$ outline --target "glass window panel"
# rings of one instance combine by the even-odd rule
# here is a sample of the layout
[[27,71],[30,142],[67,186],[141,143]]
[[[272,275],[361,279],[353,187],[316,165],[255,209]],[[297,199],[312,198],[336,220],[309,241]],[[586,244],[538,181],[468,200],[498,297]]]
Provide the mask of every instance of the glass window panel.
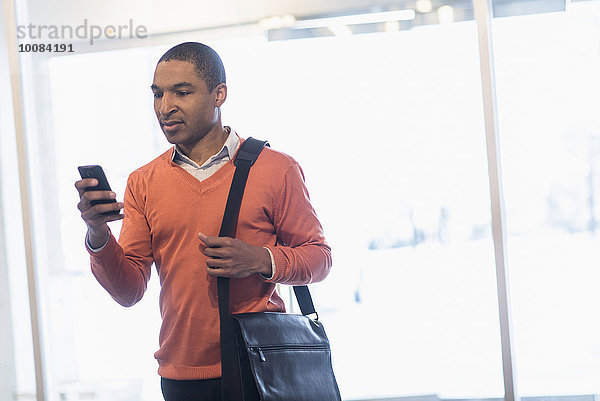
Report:
[[[98,284],[89,271],[89,257],[83,246],[85,227],[76,208],[77,196],[72,184],[78,179],[77,165],[98,164],[103,166],[113,189],[122,200],[127,177],[131,171],[153,159],[164,146],[159,128],[155,127],[150,87],[154,61],[145,48],[52,58],[49,63],[49,82],[51,87],[56,151],[56,171],[60,209],[60,239],[64,256],[64,273],[53,278],[53,296],[57,305],[53,312],[60,321],[52,326],[55,332],[65,332],[55,338],[54,347],[71,358],[54,359],[53,370],[60,393],[92,393],[99,399],[146,400],[161,400],[153,353],[158,347],[158,331],[160,324],[160,314],[158,310],[158,282],[153,276],[143,300],[133,308],[121,308]],[[114,234],[118,237],[120,222],[110,224]]]
[[597,290],[600,274],[597,266],[600,255],[597,229],[599,188],[600,98],[600,1],[570,2],[565,12],[496,19],[492,22],[497,80],[498,109],[502,148],[504,183],[508,226],[508,263],[511,281],[516,359],[519,389],[522,396],[592,394],[600,394],[600,341],[597,335],[600,306]]
[[[23,233],[19,183],[14,126],[14,118],[8,57],[8,49],[4,24],[0,30],[0,106],[0,349],[0,399],[5,400],[19,399],[31,400],[36,398],[36,386],[29,304],[27,274]],[[4,21],[4,8],[0,6],[0,21]]]

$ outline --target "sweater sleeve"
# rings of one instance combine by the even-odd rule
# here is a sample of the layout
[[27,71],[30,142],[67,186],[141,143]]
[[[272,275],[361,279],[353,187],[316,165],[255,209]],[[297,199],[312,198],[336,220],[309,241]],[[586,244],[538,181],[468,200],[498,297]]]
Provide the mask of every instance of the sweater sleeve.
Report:
[[310,202],[308,192],[304,182],[304,175],[299,165],[295,161],[285,174],[277,202],[274,209],[274,224],[278,242],[278,246],[268,246],[274,256],[275,264],[275,275],[268,281],[292,285],[302,285],[322,281],[328,274],[332,265],[331,249],[326,242],[321,224]]
[[90,255],[92,272],[98,281],[117,302],[124,306],[132,306],[141,299],[147,287],[147,283],[150,278],[152,261],[153,262],[150,230],[143,212],[143,206],[134,194],[132,180],[130,176],[124,198],[124,216],[119,242],[110,234],[108,243],[101,251],[93,252],[88,248]]

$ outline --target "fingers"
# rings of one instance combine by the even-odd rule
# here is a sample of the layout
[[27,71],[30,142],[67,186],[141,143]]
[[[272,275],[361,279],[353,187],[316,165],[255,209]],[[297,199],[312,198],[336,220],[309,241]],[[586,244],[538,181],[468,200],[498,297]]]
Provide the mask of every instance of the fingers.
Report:
[[[79,202],[77,206],[80,211],[81,211],[82,215],[92,208],[95,213],[104,213],[119,212],[125,205],[121,202],[116,202],[115,199],[116,194],[112,193],[108,194],[90,194],[90,192],[86,192],[82,197]],[[100,191],[91,191],[94,192],[102,192]]]
[[80,201],[78,205],[79,210],[83,212],[96,203],[105,203],[112,202],[116,197],[116,193],[111,191],[95,190],[91,190],[89,189],[98,185],[98,180],[94,178],[89,178],[87,179],[83,179],[75,182],[75,186],[78,191],[80,197]]
[[201,241],[200,249],[203,254],[208,257],[206,264],[209,268],[220,269],[228,266],[230,262],[229,259],[231,255],[231,250],[226,247],[231,243],[231,239],[226,237],[217,237],[207,236],[203,233],[199,233],[198,236]]
[[230,253],[226,250],[222,248],[215,248],[205,247],[202,251],[207,258],[220,259],[224,259],[228,257]]
[[228,252],[222,248],[213,248],[206,246],[201,251],[209,258],[206,261],[206,269],[208,274],[212,276],[219,277],[229,277],[233,276],[232,272],[231,263],[231,259],[228,258]]
[[235,250],[236,240],[230,237],[226,237],[208,236],[202,233],[198,233],[198,237],[201,241],[200,248],[201,252],[205,254],[208,257],[224,259],[225,258],[230,258]]
[[124,206],[124,204],[120,202],[105,204],[99,204],[88,208],[81,213],[82,218],[90,228],[97,229],[109,222],[123,219],[125,215],[118,213]]
[[88,179],[83,179],[76,182],[75,181],[75,186],[79,193],[80,199],[87,187],[93,187],[98,185],[98,180],[94,178],[86,178]]
[[209,237],[204,234],[200,232],[198,233],[198,237],[205,245],[207,239]]
[[255,273],[267,272],[271,272],[271,260],[269,251],[259,246],[254,246],[235,238],[208,236],[200,232],[197,237],[201,240],[200,247],[201,252],[207,257],[206,264],[206,270],[209,275],[214,276],[220,276],[236,278],[243,278]]
[[77,206],[81,213],[81,217],[90,228],[97,229],[109,222],[123,219],[125,216],[119,212],[124,208],[124,203],[115,201],[116,197],[115,193],[111,191],[103,191],[89,190],[89,188],[98,185],[98,180],[94,178],[81,179],[74,184],[79,194],[80,200]]
[[201,252],[208,258],[206,261],[206,269],[209,275],[214,276],[218,276],[229,277],[233,276],[231,264],[231,254],[232,250],[230,246],[232,243],[232,239],[228,237],[222,237],[208,236],[202,233],[198,233],[198,237],[201,241],[200,248]]
[[209,258],[211,259],[207,259],[206,264],[208,268],[213,269],[221,269],[230,268],[229,265],[230,265],[230,261],[225,259],[221,259]]
[[[100,201],[108,202],[116,199],[116,193],[109,191],[85,191],[80,196],[80,203],[83,208],[87,205],[92,205],[92,202],[101,203]],[[79,209],[82,210],[82,208]]]
[[86,208],[80,208],[82,217],[86,220],[86,218],[91,219],[95,218],[96,215],[107,216],[114,216],[118,215],[120,211],[124,208],[124,203],[120,202],[112,202],[110,203],[103,203],[95,205],[92,205]]
[[215,277],[220,277],[239,278],[243,278],[248,276],[244,275],[246,276],[236,275],[232,274],[232,270],[229,268],[215,268],[207,267],[206,270],[208,274],[209,275]]
[[98,180],[93,178],[83,179],[76,182],[75,186],[78,191],[80,198],[80,202],[78,206],[81,211],[85,210],[90,206],[92,206],[97,203],[106,203],[111,202],[116,199],[116,195],[113,191],[95,190],[89,190],[98,184]]
[[124,214],[97,214],[92,218],[84,219],[89,227],[93,229],[97,229],[101,226],[109,222],[120,220],[124,218]]
[[220,247],[231,246],[233,238],[228,237],[208,236],[202,233],[198,233],[198,238],[208,247],[216,248]]

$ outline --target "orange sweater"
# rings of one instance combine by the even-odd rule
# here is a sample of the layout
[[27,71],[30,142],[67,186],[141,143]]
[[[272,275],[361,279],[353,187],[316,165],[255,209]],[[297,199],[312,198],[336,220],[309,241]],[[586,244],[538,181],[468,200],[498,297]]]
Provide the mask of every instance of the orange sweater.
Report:
[[[107,245],[98,253],[90,252],[92,272],[100,283],[119,304],[130,307],[142,298],[151,273],[151,263],[155,264],[161,282],[160,308],[163,321],[159,337],[160,348],[154,355],[159,363],[159,375],[166,378],[182,380],[215,378],[220,376],[219,322],[216,279],[206,273],[205,257],[199,250],[198,231],[213,236],[218,235],[234,170],[233,161],[229,161],[208,179],[200,182],[171,160],[173,148],[130,175],[124,199],[124,220],[118,244],[112,234]],[[241,208],[236,237],[255,246],[267,246],[274,255],[276,273],[272,280],[265,280],[257,274],[244,279],[231,279],[231,301],[233,312],[284,311],[284,304],[275,290],[275,283],[304,284],[324,280],[331,266],[331,251],[324,238],[322,228],[310,203],[302,171],[297,162],[285,154],[265,148],[250,172]]]

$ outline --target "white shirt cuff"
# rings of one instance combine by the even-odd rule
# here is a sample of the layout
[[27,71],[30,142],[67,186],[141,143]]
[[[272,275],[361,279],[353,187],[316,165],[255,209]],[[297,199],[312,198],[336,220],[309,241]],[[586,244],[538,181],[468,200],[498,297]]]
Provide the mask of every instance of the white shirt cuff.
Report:
[[97,248],[92,248],[92,247],[89,241],[89,233],[86,233],[86,239],[85,237],[86,244],[89,250],[95,253],[97,253],[103,250],[108,243],[110,238],[110,234],[106,241],[101,247]]
[[276,267],[274,257],[271,251],[268,247],[264,247],[269,253],[271,261],[271,273],[270,277],[264,274],[260,273],[259,274],[263,279],[267,280],[271,280],[274,278],[276,270]]

